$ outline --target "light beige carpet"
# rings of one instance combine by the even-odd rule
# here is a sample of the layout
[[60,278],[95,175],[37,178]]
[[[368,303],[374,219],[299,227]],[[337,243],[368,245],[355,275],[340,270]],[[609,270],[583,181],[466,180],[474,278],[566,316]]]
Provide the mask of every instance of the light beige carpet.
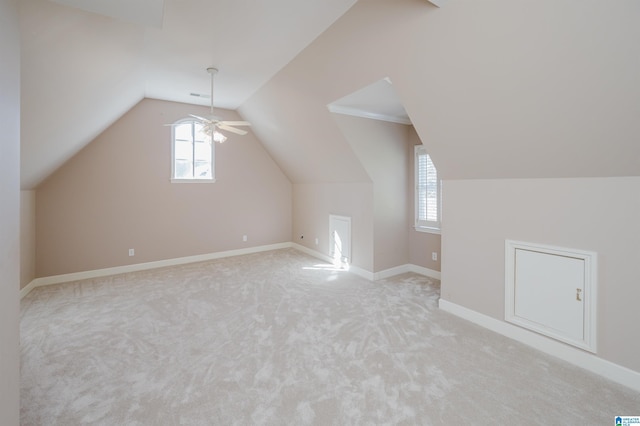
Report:
[[287,249],[182,266],[38,288],[23,299],[21,325],[22,351],[21,417],[23,425],[379,425],[383,424],[468,425],[610,425],[617,414],[640,414],[639,394],[438,310],[439,282],[412,273],[373,283],[349,273],[335,271],[318,260],[291,249]]

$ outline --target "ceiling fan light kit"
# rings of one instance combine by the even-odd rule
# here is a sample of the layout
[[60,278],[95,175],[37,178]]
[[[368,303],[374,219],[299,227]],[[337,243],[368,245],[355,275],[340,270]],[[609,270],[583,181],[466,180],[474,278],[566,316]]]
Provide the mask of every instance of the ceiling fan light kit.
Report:
[[248,121],[226,121],[214,115],[214,76],[218,73],[218,69],[214,67],[208,67],[207,70],[211,77],[210,96],[211,101],[210,106],[210,116],[207,118],[191,114],[189,115],[202,123],[202,132],[204,133],[214,141],[222,143],[228,139],[225,135],[218,131],[218,129],[227,131],[241,135],[246,135],[247,131],[233,127],[236,126],[252,126]]

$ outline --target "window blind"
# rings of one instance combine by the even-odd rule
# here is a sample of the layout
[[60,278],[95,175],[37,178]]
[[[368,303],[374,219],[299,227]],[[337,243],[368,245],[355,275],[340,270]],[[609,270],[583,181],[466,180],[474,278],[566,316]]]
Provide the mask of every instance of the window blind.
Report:
[[440,228],[439,198],[439,182],[436,168],[423,146],[418,145],[415,150],[416,156],[416,227]]

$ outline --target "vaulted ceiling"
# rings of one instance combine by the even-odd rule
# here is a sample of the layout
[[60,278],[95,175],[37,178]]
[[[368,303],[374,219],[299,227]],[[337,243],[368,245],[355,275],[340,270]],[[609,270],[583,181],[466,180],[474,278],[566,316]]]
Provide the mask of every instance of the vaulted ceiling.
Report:
[[[145,96],[204,105],[210,100],[189,94],[207,94],[209,82],[205,67],[217,65],[215,106],[236,110],[253,124],[252,130],[293,183],[362,181],[367,175],[333,119],[329,108],[359,106],[363,89],[391,80],[394,92],[445,179],[521,178],[624,176],[640,176],[640,25],[640,1],[618,0],[614,2],[538,0],[448,1],[439,9],[425,0],[271,0],[164,0],[161,26],[152,16],[140,16],[126,5],[148,4],[155,8],[160,0],[111,1],[101,0],[21,0],[22,68],[22,188],[32,188]],[[94,5],[107,8],[95,13],[60,3]]]
[[269,1],[237,0],[20,0],[22,98],[22,187],[31,189],[144,97],[205,105],[211,100],[196,95],[209,94],[209,77],[205,69],[212,65],[217,67],[215,103],[219,108],[236,109],[241,104],[354,4],[356,0],[275,0]]
[[618,0],[614,2],[537,0],[454,0],[437,9],[423,0],[361,0],[240,107],[241,115],[254,123],[257,135],[293,182],[356,181],[362,177],[345,140],[325,107],[388,77],[419,136],[444,179],[576,178],[640,175],[640,42],[640,1]]

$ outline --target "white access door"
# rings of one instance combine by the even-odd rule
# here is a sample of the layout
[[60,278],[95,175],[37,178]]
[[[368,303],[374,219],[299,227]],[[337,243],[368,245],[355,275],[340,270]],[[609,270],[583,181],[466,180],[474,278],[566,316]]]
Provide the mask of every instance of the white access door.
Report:
[[330,255],[336,264],[347,265],[351,262],[351,218],[346,216],[330,215],[330,222],[329,226],[330,232]]
[[580,341],[584,339],[584,260],[563,256],[552,255],[528,250],[516,249],[515,301],[515,315],[542,325],[572,339]]
[[508,240],[505,246],[506,261],[505,278],[505,320],[514,324],[592,352],[596,352],[596,301],[597,253]]

